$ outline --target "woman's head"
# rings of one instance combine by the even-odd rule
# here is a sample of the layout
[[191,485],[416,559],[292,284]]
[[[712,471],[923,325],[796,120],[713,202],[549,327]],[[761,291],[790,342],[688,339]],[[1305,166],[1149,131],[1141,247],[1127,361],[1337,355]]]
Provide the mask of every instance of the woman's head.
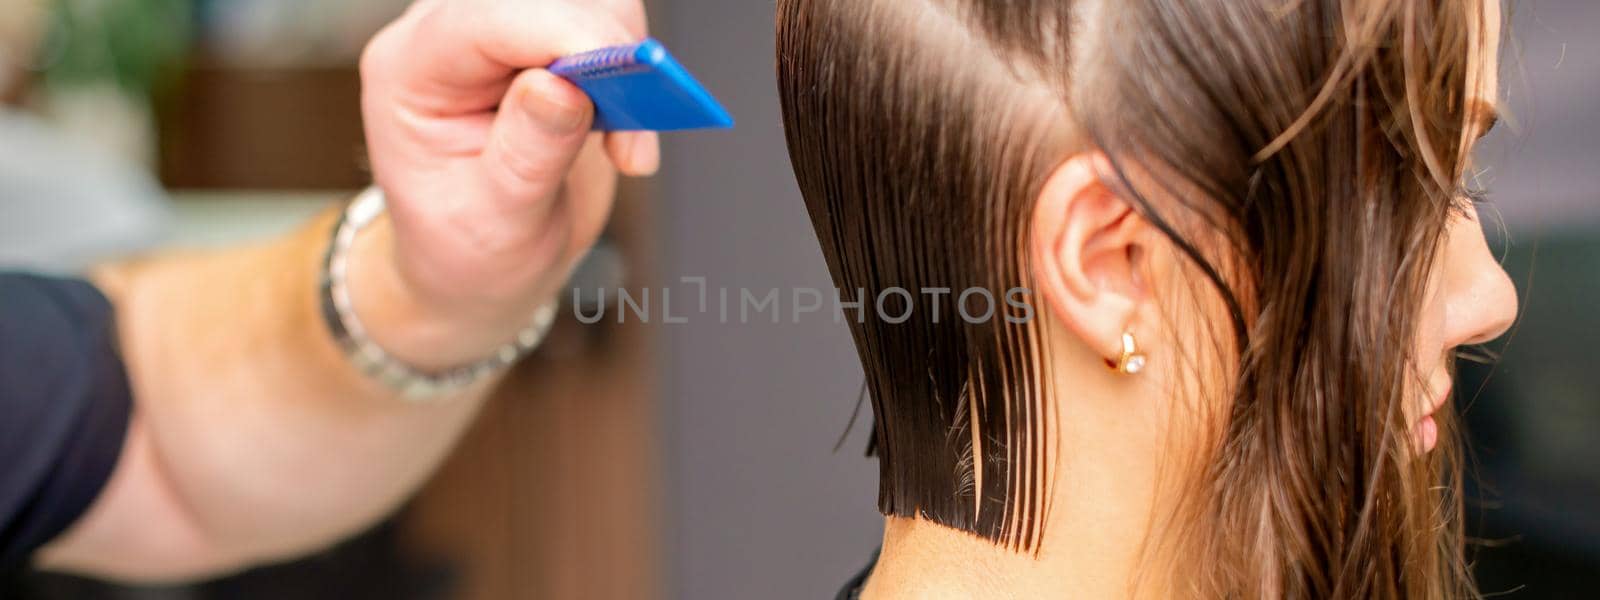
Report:
[[[872,398],[882,511],[966,530],[1013,548],[1036,551],[1057,502],[1097,475],[1080,471],[1064,481],[1061,466],[1086,453],[1126,460],[1103,483],[1151,492],[1149,561],[1204,556],[1180,582],[1196,594],[1347,596],[1452,595],[1468,586],[1460,563],[1458,501],[1452,452],[1425,452],[1431,435],[1450,431],[1449,409],[1424,417],[1447,393],[1453,349],[1497,336],[1514,315],[1515,301],[1462,195],[1470,147],[1494,105],[1499,9],[1490,2],[1355,0],[780,0],[779,80],[792,160],[827,262],[839,288],[871,298],[895,288],[913,291],[908,322],[870,317],[851,323]],[[998,298],[1017,288],[1029,289],[1024,306],[1001,302],[994,318],[982,319],[984,294],[968,294],[978,309],[960,312],[962,291],[978,289]],[[1104,368],[1121,354],[1124,332],[1136,339],[1149,365],[1132,376]]]

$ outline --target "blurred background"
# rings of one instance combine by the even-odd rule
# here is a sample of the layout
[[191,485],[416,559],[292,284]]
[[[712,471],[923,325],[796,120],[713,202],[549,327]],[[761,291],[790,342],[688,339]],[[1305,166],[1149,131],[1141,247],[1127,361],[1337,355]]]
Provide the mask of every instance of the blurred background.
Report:
[[[0,598],[181,599],[246,598],[771,598],[826,598],[868,561],[881,536],[873,462],[863,457],[866,418],[834,449],[855,408],[862,379],[845,326],[820,321],[728,323],[703,317],[686,324],[562,324],[539,354],[521,365],[444,471],[400,514],[371,532],[318,557],[184,588],[136,589],[35,572],[0,589]],[[70,273],[97,260],[165,247],[230,243],[280,233],[365,185],[355,62],[366,39],[408,4],[399,0],[0,0],[0,266]],[[1494,366],[1464,364],[1458,389],[1477,460],[1470,516],[1483,591],[1519,598],[1586,598],[1600,588],[1600,313],[1600,2],[1591,0],[1523,0],[1515,3],[1503,85],[1508,118],[1481,150],[1493,199],[1491,235],[1523,297],[1523,317]],[[709,288],[829,288],[830,282],[787,165],[773,80],[772,3],[729,0],[649,1],[653,30],[740,119],[737,131],[667,135],[662,175],[628,183],[606,242],[580,274],[588,287],[669,288],[682,298],[696,293],[682,278],[704,277]]]

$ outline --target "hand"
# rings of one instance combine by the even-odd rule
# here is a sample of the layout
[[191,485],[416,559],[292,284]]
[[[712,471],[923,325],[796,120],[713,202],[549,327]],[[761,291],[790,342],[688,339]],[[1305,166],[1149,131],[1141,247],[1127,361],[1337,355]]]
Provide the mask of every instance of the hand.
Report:
[[376,183],[388,193],[389,226],[377,225],[357,242],[351,262],[350,286],[355,308],[377,342],[399,358],[420,367],[445,368],[476,360],[512,338],[541,303],[552,300],[577,259],[596,241],[610,213],[618,174],[649,175],[660,161],[654,133],[591,134],[593,106],[581,90],[542,69],[560,55],[639,41],[646,36],[646,20],[641,0],[420,0],[370,42],[361,63],[365,128]]

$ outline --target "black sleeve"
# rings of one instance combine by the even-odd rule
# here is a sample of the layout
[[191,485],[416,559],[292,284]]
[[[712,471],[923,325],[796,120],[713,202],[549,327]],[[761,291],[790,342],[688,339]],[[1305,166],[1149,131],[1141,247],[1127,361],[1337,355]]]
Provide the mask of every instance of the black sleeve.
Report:
[[125,369],[117,349],[112,309],[108,300],[87,282],[0,273],[0,578],[26,566],[31,554],[73,524],[97,497],[116,464],[129,423],[131,395]]

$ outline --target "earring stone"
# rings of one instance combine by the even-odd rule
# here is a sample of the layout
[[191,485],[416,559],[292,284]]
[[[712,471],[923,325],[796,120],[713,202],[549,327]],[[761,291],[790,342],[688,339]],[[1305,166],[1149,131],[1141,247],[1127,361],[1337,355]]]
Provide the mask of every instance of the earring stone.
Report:
[[1135,374],[1141,371],[1144,367],[1146,363],[1146,358],[1142,355],[1136,355],[1129,358],[1125,365],[1123,366],[1122,371],[1128,374]]
[[1122,335],[1122,352],[1114,368],[1121,373],[1130,375],[1139,373],[1147,364],[1146,356],[1138,352],[1136,343],[1132,334],[1125,331]]

